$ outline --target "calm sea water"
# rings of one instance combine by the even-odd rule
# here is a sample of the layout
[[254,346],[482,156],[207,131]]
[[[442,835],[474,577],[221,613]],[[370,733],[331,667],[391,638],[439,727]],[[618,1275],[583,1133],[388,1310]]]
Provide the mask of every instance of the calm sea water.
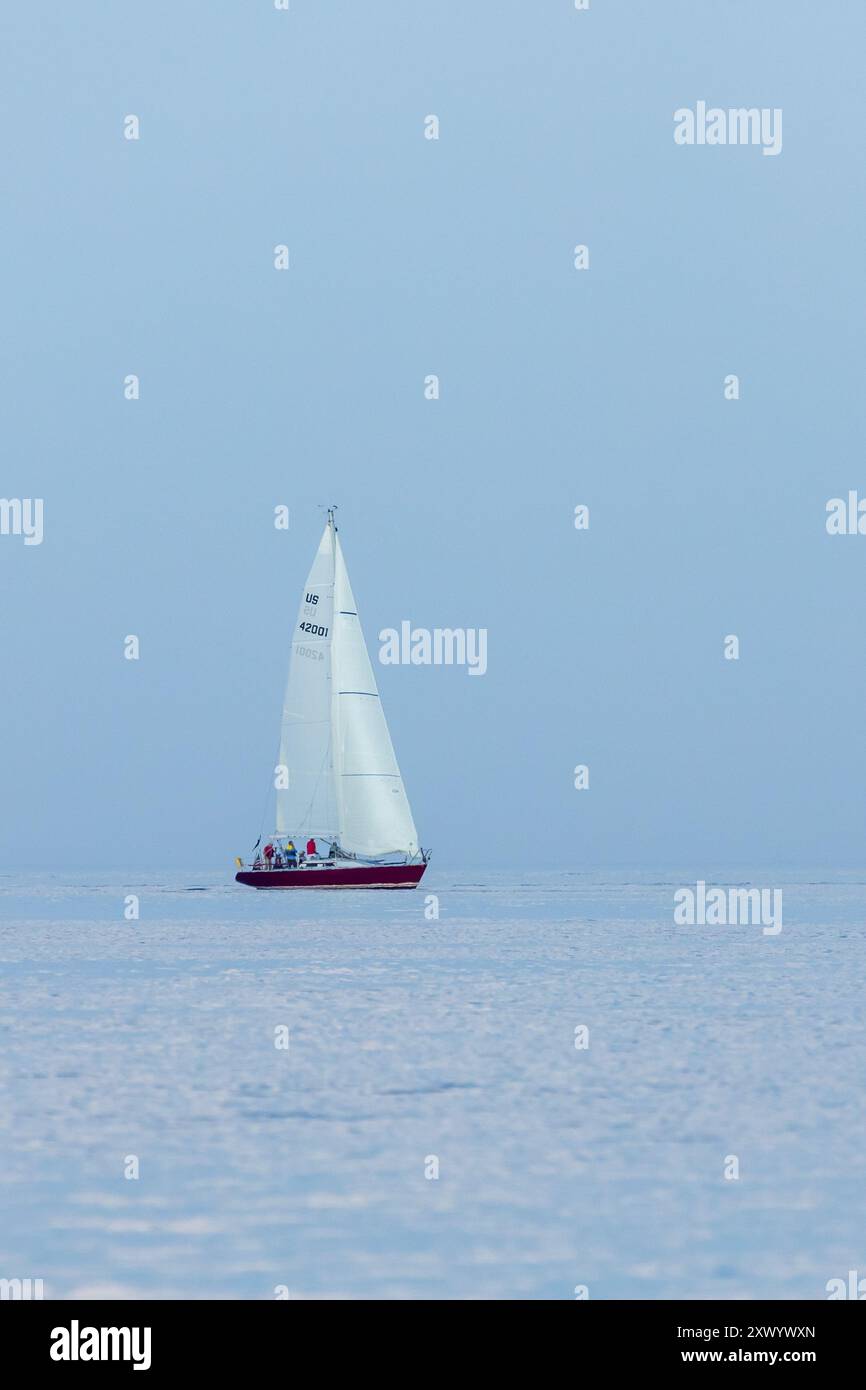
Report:
[[[755,927],[676,927],[672,893],[696,880],[696,872],[455,876],[432,869],[416,893],[256,894],[215,873],[0,876],[0,1066],[0,1277],[44,1278],[46,1296],[271,1298],[280,1284],[295,1298],[572,1298],[579,1284],[593,1297],[825,1297],[826,1280],[866,1269],[864,964],[866,955],[866,873],[700,873],[721,884],[749,883],[783,888],[784,928],[774,939]],[[140,896],[140,920],[123,919],[124,897]],[[439,920],[425,919],[427,893],[439,895]],[[589,1048],[575,1049],[575,1027],[589,1028]],[[739,1179],[724,1178],[729,1155],[738,1159]],[[279,1027],[289,1029],[289,1050],[274,1047]],[[131,1155],[138,1159],[138,1180],[123,1176]]]

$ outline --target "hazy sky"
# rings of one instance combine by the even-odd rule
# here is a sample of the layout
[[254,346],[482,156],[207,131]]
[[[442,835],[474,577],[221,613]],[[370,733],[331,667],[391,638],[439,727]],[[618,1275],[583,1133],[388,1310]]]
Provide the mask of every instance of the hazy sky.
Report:
[[[847,0],[610,1],[450,0],[293,0],[286,14],[266,0],[4,5],[1,90],[3,141],[2,496],[44,499],[44,543],[0,535],[4,677],[0,865],[230,866],[255,841],[275,757],[291,627],[324,519],[319,504],[338,502],[342,542],[374,663],[382,627],[486,627],[489,670],[477,679],[458,667],[378,667],[380,689],[420,834],[439,867],[527,862],[562,867],[790,862],[855,866],[864,860],[866,658],[862,599],[866,536],[828,537],[825,502],[866,486],[863,452],[864,194],[862,108],[866,9]],[[673,112],[696,103],[783,109],[783,150],[675,145]],[[276,504],[291,506],[290,531],[274,530]],[[290,246],[290,270],[274,270],[274,245]],[[140,400],[123,399],[126,374],[140,375]],[[589,246],[590,270],[573,269],[575,244]],[[424,400],[427,374],[441,376],[441,399]],[[124,660],[125,635],[140,637],[140,661]],[[590,789],[574,790],[575,764],[590,766]],[[590,530],[573,528],[576,504],[590,506]],[[724,660],[725,635],[739,636],[740,660]],[[140,140],[123,138],[126,115],[140,117]],[[724,399],[727,374],[740,376],[740,400]],[[439,141],[423,138],[428,114],[440,118]]]

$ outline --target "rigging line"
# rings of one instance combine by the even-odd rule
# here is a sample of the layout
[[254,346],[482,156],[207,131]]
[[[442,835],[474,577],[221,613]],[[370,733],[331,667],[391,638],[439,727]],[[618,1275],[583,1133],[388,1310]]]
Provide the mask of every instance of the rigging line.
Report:
[[[271,776],[266,793],[262,810],[259,829],[259,841],[261,840],[268,804],[271,792],[275,790]],[[280,747],[282,742],[282,729],[281,731],[277,749],[276,762],[279,766]],[[276,824],[276,811],[274,818]]]
[[[319,785],[324,774],[325,765],[329,757],[331,750],[331,740],[329,735],[329,741],[327,745],[320,769],[313,787],[309,803],[303,819],[301,825],[297,827],[297,831],[301,830],[303,826],[310,826],[312,809]],[[336,821],[336,813],[334,813],[334,818]]]

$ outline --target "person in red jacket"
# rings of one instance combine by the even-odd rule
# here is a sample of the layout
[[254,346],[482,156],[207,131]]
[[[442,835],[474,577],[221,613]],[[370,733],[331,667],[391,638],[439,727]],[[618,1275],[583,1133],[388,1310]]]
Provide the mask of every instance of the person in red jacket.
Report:
[[317,855],[316,839],[310,838],[307,843],[306,848],[306,853],[308,857]]
[[265,846],[263,851],[267,864],[269,870],[272,866],[272,861],[274,854],[274,845],[270,843]]

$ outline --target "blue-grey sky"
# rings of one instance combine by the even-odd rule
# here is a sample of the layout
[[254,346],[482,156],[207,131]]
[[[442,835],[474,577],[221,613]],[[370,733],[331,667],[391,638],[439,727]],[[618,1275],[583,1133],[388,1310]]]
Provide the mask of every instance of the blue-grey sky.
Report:
[[[255,840],[275,755],[291,628],[328,503],[337,501],[344,549],[374,662],[379,629],[401,623],[488,629],[488,674],[475,679],[458,667],[377,667],[380,689],[422,840],[441,866],[793,863],[860,865],[866,762],[862,581],[866,537],[828,537],[824,504],[856,487],[864,493],[863,6],[805,0],[596,0],[582,13],[569,0],[293,1],[287,14],[267,0],[47,6],[16,0],[3,15],[3,497],[44,498],[44,543],[0,535],[4,677],[0,863],[6,866],[227,866]],[[676,146],[672,113],[697,103],[783,109],[783,148]],[[290,531],[274,530],[273,506],[290,504]],[[590,506],[590,530],[574,531],[575,504]],[[573,789],[575,764],[590,766],[590,790]],[[139,635],[141,660],[124,660],[123,638]],[[575,244],[589,245],[590,270],[573,269]],[[141,399],[124,400],[126,374],[140,375]],[[441,399],[424,400],[427,374],[441,376]],[[290,246],[290,270],[273,269],[277,243]],[[140,140],[122,138],[127,114],[140,117]],[[740,661],[724,660],[723,639],[739,636]],[[740,376],[740,400],[724,400],[727,374]],[[440,140],[424,139],[426,115],[439,116]]]

